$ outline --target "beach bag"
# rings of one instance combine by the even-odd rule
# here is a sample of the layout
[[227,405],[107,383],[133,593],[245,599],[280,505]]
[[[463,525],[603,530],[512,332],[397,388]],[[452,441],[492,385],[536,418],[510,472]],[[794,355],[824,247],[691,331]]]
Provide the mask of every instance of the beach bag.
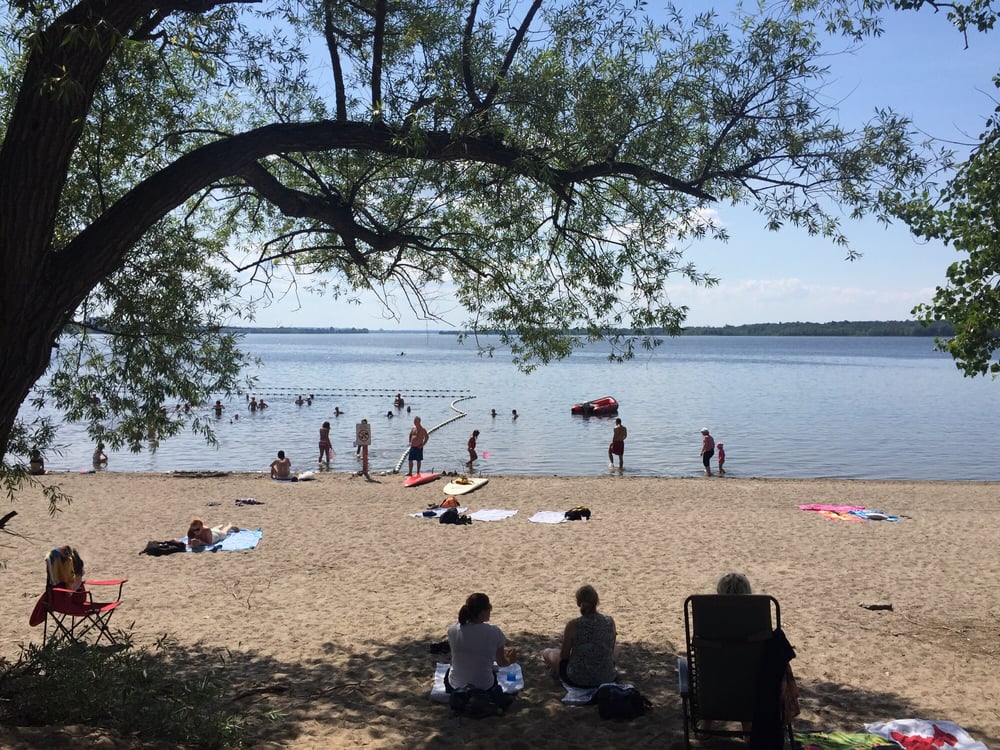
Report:
[[576,506],[570,509],[565,512],[564,516],[566,520],[589,520],[591,516],[591,512],[590,509],[584,506]]
[[624,686],[616,684],[606,684],[599,688],[592,701],[598,705],[599,714],[602,719],[631,720],[646,713],[652,706],[651,702],[640,693],[638,689],[632,686]]
[[499,685],[494,685],[491,689],[485,690],[474,688],[456,688],[449,695],[449,704],[453,712],[474,718],[483,718],[490,716],[502,715],[513,701],[513,696],[506,695]]
[[448,508],[439,518],[439,523],[444,524],[453,524],[458,525],[471,524],[472,519],[467,516],[461,516],[456,508]]
[[144,549],[138,554],[146,554],[150,556],[161,556],[185,551],[186,546],[183,542],[172,540],[166,541],[149,541]]

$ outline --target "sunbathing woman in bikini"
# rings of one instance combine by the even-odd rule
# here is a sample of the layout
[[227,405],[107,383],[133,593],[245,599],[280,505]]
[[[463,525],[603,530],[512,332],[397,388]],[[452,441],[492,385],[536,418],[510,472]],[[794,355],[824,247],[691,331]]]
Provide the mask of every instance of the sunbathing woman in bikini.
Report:
[[200,518],[193,518],[187,532],[188,540],[188,545],[193,548],[214,545],[220,543],[224,538],[230,534],[240,531],[240,529],[230,524],[226,524],[210,528],[205,526]]

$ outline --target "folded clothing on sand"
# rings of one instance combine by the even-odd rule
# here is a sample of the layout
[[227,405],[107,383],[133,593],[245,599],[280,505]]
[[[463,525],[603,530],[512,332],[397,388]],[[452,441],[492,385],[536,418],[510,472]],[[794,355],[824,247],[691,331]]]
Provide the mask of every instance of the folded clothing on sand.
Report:
[[[437,507],[439,508],[429,508],[421,512],[408,514],[412,517],[417,518],[428,518],[437,519],[445,512],[451,508]],[[465,513],[468,509],[468,507],[458,507],[456,509],[458,513]]]

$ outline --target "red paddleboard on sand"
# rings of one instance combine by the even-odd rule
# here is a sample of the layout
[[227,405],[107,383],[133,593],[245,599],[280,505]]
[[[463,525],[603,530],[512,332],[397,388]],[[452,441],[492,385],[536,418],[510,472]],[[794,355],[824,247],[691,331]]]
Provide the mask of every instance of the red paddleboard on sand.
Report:
[[441,473],[422,473],[405,477],[403,483],[404,487],[413,487],[433,481],[441,477]]

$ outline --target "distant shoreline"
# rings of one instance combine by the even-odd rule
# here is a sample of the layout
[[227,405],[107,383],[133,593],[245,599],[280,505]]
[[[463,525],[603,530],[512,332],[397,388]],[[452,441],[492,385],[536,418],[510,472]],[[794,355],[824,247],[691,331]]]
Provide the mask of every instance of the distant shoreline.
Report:
[[[954,326],[945,322],[923,323],[919,321],[834,321],[825,323],[803,322],[761,323],[719,326],[693,326],[682,329],[680,336],[793,336],[884,337],[950,337],[954,335]],[[471,332],[462,330],[438,330],[432,331],[412,329],[388,330],[383,329],[316,327],[282,327],[226,327],[224,331],[243,334],[252,333],[277,334],[415,334],[458,335]],[[661,329],[649,329],[643,335],[660,336],[670,336],[668,332]],[[482,331],[484,335],[495,334],[495,331]],[[630,335],[629,331],[620,331],[621,335]]]

